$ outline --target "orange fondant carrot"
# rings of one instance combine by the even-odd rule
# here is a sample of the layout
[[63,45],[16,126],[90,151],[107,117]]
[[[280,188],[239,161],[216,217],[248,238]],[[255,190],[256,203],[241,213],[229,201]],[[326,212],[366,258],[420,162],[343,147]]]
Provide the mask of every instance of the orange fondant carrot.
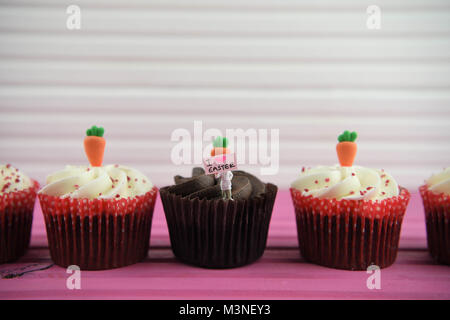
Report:
[[221,155],[222,154],[226,154],[230,153],[230,152],[227,147],[228,147],[228,140],[227,138],[218,136],[213,142],[213,148],[211,151],[211,156]]
[[341,166],[348,167],[352,166],[356,155],[357,149],[357,145],[354,141],[356,140],[357,136],[356,132],[350,132],[346,130],[343,134],[341,134],[338,138],[339,143],[337,144],[336,149],[339,161]]
[[91,165],[97,167],[102,165],[106,141],[103,137],[104,129],[101,127],[92,126],[91,128],[86,131],[86,136],[84,140],[84,146],[85,152],[89,161]]
[[214,156],[224,154],[229,154],[230,152],[228,148],[218,147],[216,147],[211,150],[211,156]]

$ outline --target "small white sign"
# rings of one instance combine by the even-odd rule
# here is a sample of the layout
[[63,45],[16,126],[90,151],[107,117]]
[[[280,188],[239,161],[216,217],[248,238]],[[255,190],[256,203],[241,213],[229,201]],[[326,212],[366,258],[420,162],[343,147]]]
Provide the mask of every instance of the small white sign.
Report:
[[232,154],[224,154],[211,157],[203,160],[204,168],[207,174],[215,174],[238,169],[237,164],[236,158],[236,154],[234,153]]

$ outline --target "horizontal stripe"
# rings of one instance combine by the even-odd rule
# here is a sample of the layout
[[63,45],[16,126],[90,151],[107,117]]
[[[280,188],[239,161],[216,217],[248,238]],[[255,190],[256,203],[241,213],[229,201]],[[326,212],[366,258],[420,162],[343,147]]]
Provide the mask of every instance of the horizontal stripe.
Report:
[[380,66],[334,64],[326,65],[300,65],[234,64],[230,65],[226,64],[198,65],[181,63],[177,64],[136,63],[132,62],[120,63],[95,63],[27,62],[1,61],[0,66],[0,84],[15,85],[72,85],[76,86],[83,85],[88,86],[93,85],[134,87],[158,86],[179,87],[272,88],[351,87],[355,88],[372,86],[385,88],[408,87],[422,88],[433,87],[450,88],[450,64],[432,65],[410,65],[384,64]]
[[301,41],[292,41],[292,39],[255,38],[245,39],[238,38],[220,39],[213,37],[205,38],[193,37],[189,38],[177,37],[172,38],[162,37],[141,37],[137,36],[125,37],[112,35],[99,38],[87,37],[82,34],[60,35],[49,34],[36,37],[26,33],[20,34],[0,33],[0,56],[9,59],[13,58],[54,61],[58,59],[68,61],[75,60],[85,60],[106,61],[110,60],[125,61],[129,60],[138,61],[186,61],[200,63],[210,63],[216,61],[256,63],[261,62],[273,62],[286,64],[300,62],[344,62],[353,63],[363,61],[373,63],[382,63],[392,61],[397,63],[447,61],[450,57],[448,38],[430,39],[405,39],[401,41],[397,39],[386,39],[375,41],[371,39],[352,39],[331,37],[327,39],[305,39]]
[[[355,34],[368,34],[373,31],[366,29],[366,6],[362,6],[359,12],[346,12],[329,10],[325,9],[321,12],[288,11],[278,15],[268,12],[241,11],[235,12],[231,15],[227,12],[217,11],[207,14],[201,11],[161,10],[156,9],[144,11],[140,9],[128,9],[119,10],[111,8],[83,8],[83,26],[81,32],[90,32],[132,34],[198,34],[253,35],[295,35],[323,33],[334,34],[350,33]],[[23,7],[19,8],[4,6],[0,14],[0,29],[12,31],[46,32],[51,31],[60,33],[67,32],[65,21],[67,17],[64,7],[57,8]],[[450,17],[448,10],[425,11],[415,11],[407,13],[387,10],[383,12],[383,27],[378,31],[378,35],[423,33],[428,34],[450,32],[450,26],[446,23]]]
[[[295,10],[309,11],[329,9],[332,10],[360,10],[361,6],[366,7],[373,3],[369,0],[341,0],[338,5],[334,0],[317,0],[313,2],[304,0],[300,1],[256,0],[191,0],[188,2],[184,0],[116,0],[113,2],[106,0],[98,0],[94,2],[87,0],[78,0],[77,4],[83,7],[94,8],[139,8],[145,9],[149,8],[195,10],[252,10],[286,10],[290,11]],[[387,0],[378,0],[376,5],[391,10],[398,10],[402,11],[413,10],[433,10],[446,9],[450,7],[446,0],[397,0],[394,2]],[[19,6],[42,7],[50,6],[57,7],[63,5],[67,6],[71,4],[70,0],[40,0],[38,4],[32,0],[3,0],[2,3],[11,6]]]
[[[206,114],[200,119],[187,115],[180,117],[176,117],[164,114],[153,117],[151,111],[145,116],[139,116],[139,114],[129,114],[97,113],[93,111],[89,118],[100,119],[103,124],[118,125],[122,124],[133,125],[150,125],[163,126],[168,130],[172,130],[180,128],[186,128],[193,131],[194,121],[200,121],[204,123],[204,130],[215,127],[220,129],[231,128],[241,128],[245,129],[254,127],[251,125],[252,113],[245,118],[237,117],[233,114],[225,114],[219,118],[213,115]],[[302,125],[307,125],[318,128],[329,126],[339,127],[343,125],[348,125],[349,120],[357,120],[348,117],[336,115],[332,117],[309,116],[307,113],[303,116],[300,112],[296,117],[287,117],[279,114],[277,117],[264,117],[258,118],[256,129],[295,127]],[[404,117],[390,118],[386,112],[385,118],[376,119],[362,117],[363,111],[356,124],[351,125],[356,129],[368,126],[373,126],[379,129],[384,128],[409,128],[413,127],[420,128],[428,127],[432,130],[440,130],[444,127],[448,126],[450,122],[450,118],[435,117],[426,121],[416,117]],[[58,114],[41,114],[37,113],[6,114],[0,119],[0,123],[7,123],[18,122],[23,124],[32,122],[45,123],[63,121],[67,124],[74,124],[85,126],[84,122],[90,119],[85,115],[81,115],[75,112],[62,112]]]
[[164,96],[181,97],[187,96],[202,97],[239,97],[243,98],[260,97],[264,99],[271,98],[309,98],[333,100],[345,98],[366,100],[367,99],[377,100],[394,99],[416,99],[450,99],[450,91],[445,89],[423,89],[419,91],[412,89],[381,89],[367,88],[355,90],[349,89],[329,88],[325,89],[321,88],[305,90],[281,89],[265,90],[245,88],[239,89],[209,89],[201,88],[185,89],[181,88],[173,89],[161,87],[139,88],[140,87],[128,88],[114,88],[114,90],[100,86],[98,87],[84,87],[38,86],[0,86],[0,96],[3,100],[8,97],[12,97],[18,99],[30,96],[45,99],[51,97],[68,97],[72,98],[77,97],[102,97],[135,99],[142,97]]

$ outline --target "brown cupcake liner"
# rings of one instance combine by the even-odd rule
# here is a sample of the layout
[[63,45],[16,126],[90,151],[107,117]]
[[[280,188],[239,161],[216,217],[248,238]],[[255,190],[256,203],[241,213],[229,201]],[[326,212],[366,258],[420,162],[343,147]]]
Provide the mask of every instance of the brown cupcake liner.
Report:
[[52,260],[58,265],[64,267],[71,265],[77,265],[83,270],[95,270],[116,268],[121,267],[139,262],[147,256],[153,212],[158,189],[154,186],[152,190],[143,195],[124,199],[80,199],[56,197],[43,194],[38,194],[45,221],[50,252]]
[[450,228],[449,224],[450,216],[450,196],[442,193],[440,194],[436,194],[428,189],[427,185],[423,185],[419,189],[423,202],[425,214],[428,248],[431,255],[436,262],[443,264],[450,265]]
[[353,200],[319,199],[312,196],[303,196],[301,192],[295,189],[290,188],[295,210],[299,245],[301,254],[307,261],[329,267],[350,270],[366,270],[368,266],[373,264],[383,268],[392,265],[396,259],[402,221],[410,198],[409,192],[402,187],[399,196],[379,201]]
[[39,183],[33,180],[33,186],[27,189],[15,192],[5,193],[0,196],[0,263],[12,262],[24,255],[29,246],[30,241],[34,207],[37,191],[39,188]]
[[268,230],[277,191],[277,187],[272,184],[266,184],[266,191],[263,195],[247,200],[225,200],[190,199],[169,192],[167,187],[161,189],[160,194],[168,226],[172,249],[176,257],[183,262],[200,267],[211,268],[230,268],[237,267],[252,263],[261,257],[266,247]]

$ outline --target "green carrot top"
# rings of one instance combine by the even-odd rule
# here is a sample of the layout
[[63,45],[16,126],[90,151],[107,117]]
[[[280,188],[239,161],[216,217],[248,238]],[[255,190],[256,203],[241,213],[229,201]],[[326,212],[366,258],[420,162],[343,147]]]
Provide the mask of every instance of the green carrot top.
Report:
[[339,142],[343,142],[347,141],[350,142],[354,142],[357,138],[357,134],[355,131],[351,132],[347,130],[345,130],[340,136],[339,134],[338,140]]
[[104,128],[102,127],[98,127],[94,125],[94,126],[90,127],[92,128],[87,129],[86,134],[88,136],[94,136],[103,137],[104,132]]
[[227,148],[228,146],[228,139],[225,137],[218,136],[213,142],[213,147],[217,148],[224,147],[222,148]]

